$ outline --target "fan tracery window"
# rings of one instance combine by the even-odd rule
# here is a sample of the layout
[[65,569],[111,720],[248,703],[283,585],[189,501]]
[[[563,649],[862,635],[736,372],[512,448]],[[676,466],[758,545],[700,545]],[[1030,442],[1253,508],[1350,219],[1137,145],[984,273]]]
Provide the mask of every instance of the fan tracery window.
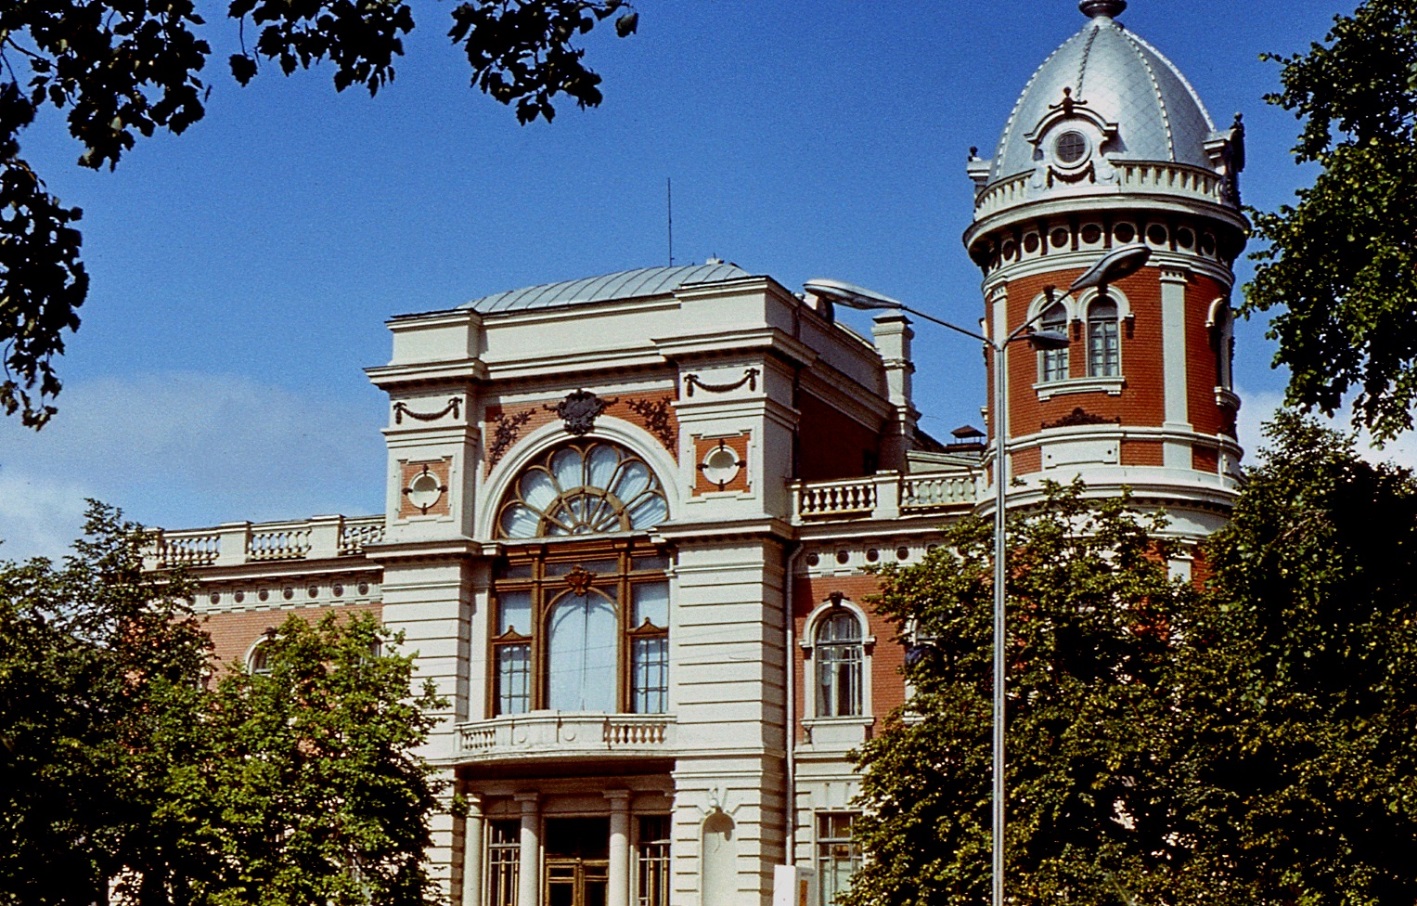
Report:
[[500,537],[509,539],[600,534],[646,530],[664,520],[668,514],[667,500],[658,479],[643,460],[615,444],[594,441],[560,446],[524,471],[506,495],[499,511],[497,529]]

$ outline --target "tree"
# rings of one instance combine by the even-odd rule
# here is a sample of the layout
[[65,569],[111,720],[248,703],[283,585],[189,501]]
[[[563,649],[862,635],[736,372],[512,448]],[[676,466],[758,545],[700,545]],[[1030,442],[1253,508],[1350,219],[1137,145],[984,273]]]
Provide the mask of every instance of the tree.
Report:
[[[38,429],[56,412],[52,401],[62,388],[52,360],[64,351],[64,335],[79,328],[78,310],[87,295],[88,277],[81,260],[80,209],[60,202],[21,154],[20,135],[45,108],[64,112],[69,133],[82,144],[81,166],[113,169],[138,138],[164,129],[178,134],[203,117],[210,88],[201,75],[211,53],[194,0],[11,0],[0,5],[0,366],[0,409]],[[563,94],[584,108],[601,103],[600,77],[586,66],[576,39],[611,17],[621,38],[636,31],[638,15],[626,0],[465,0],[453,8],[449,37],[467,53],[474,86],[515,110],[520,122],[554,118],[556,97]],[[230,0],[227,12],[238,23],[242,50],[228,59],[232,76],[244,86],[258,73],[262,59],[277,64],[285,75],[328,60],[337,90],[359,84],[373,94],[395,76],[394,60],[403,53],[402,37],[415,27],[407,0]],[[248,23],[256,34],[254,46],[245,45]]]
[[108,881],[137,872],[153,878],[163,874],[158,864],[184,836],[169,812],[171,777],[205,747],[193,746],[193,730],[200,725],[201,673],[207,654],[207,640],[184,606],[188,585],[142,572],[141,531],[110,509],[94,505],[87,519],[87,536],[61,569],[42,559],[22,565],[0,563],[0,904],[88,904],[107,901]]
[[1195,869],[1201,883],[1236,903],[1373,906],[1417,901],[1413,856],[1417,849],[1417,480],[1404,468],[1371,465],[1357,456],[1350,441],[1287,414],[1267,429],[1272,446],[1237,503],[1232,520],[1208,545],[1214,585],[1192,623],[1195,640],[1180,678],[1185,756],[1174,769],[1184,776],[1184,810],[1196,817]]
[[427,710],[442,704],[429,687],[411,696],[412,658],[388,651],[398,640],[368,617],[324,619],[314,626],[292,616],[266,644],[268,673],[231,672],[212,684],[208,675],[210,642],[186,606],[191,584],[181,577],[143,571],[141,554],[145,534],[109,508],[93,507],[84,540],[61,569],[44,560],[0,565],[0,906],[90,906],[117,897],[136,906],[269,906],[310,903],[422,906],[436,901],[421,864],[439,784],[416,752],[434,722]]
[[221,681],[215,696],[211,733],[220,756],[197,783],[208,836],[225,859],[205,902],[274,906],[292,903],[328,903],[337,906],[411,906],[437,902],[422,862],[430,838],[429,821],[439,788],[428,765],[416,753],[435,721],[428,711],[443,704],[428,682],[419,695],[409,698],[412,658],[382,653],[394,638],[367,614],[342,621],[329,614],[313,626],[298,616],[289,617],[264,645],[268,672],[234,671]]
[[[1124,500],[1085,504],[1076,490],[1052,496],[1042,511],[1015,518],[1010,582],[1007,878],[1019,901],[1092,904],[1205,903],[1221,906],[1380,906],[1417,901],[1412,855],[1417,851],[1417,478],[1403,468],[1370,465],[1356,455],[1352,443],[1294,414],[1283,414],[1267,430],[1272,444],[1236,502],[1232,520],[1206,542],[1197,563],[1205,583],[1201,590],[1166,580],[1165,549],[1148,536],[1158,523],[1127,513]],[[868,857],[849,894],[852,905],[979,903],[988,897],[991,611],[986,527],[972,522],[954,528],[944,544],[917,566],[883,572],[880,609],[901,627],[903,641],[925,635],[931,647],[906,670],[916,695],[859,754],[863,773],[858,836]]]
[[1274,363],[1290,367],[1288,402],[1332,415],[1355,390],[1354,419],[1371,430],[1376,439],[1390,439],[1413,426],[1411,412],[1417,400],[1417,333],[1410,316],[1417,307],[1417,157],[1417,0],[1365,0],[1351,16],[1338,16],[1323,45],[1314,43],[1306,54],[1267,58],[1281,62],[1283,90],[1265,99],[1294,112],[1305,123],[1294,152],[1299,163],[1316,162],[1323,167],[1311,188],[1298,191],[1298,202],[1270,213],[1254,212],[1255,232],[1268,246],[1253,256],[1258,262],[1255,278],[1246,289],[1246,313],[1276,311],[1268,335],[1280,342]]
[[[1006,859],[1011,895],[1025,902],[1185,901],[1181,891],[1166,885],[1168,865],[1179,857],[1165,768],[1174,739],[1173,699],[1163,692],[1171,686],[1175,641],[1169,629],[1193,596],[1189,586],[1169,578],[1165,546],[1155,538],[1165,520],[1133,512],[1124,499],[1090,503],[1076,487],[1053,489],[1041,510],[1011,519],[1007,709],[1008,805]],[[986,902],[990,885],[992,680],[992,527],[972,518],[950,529],[944,542],[917,566],[883,569],[878,609],[900,627],[902,640],[929,640],[906,673],[915,693],[906,707],[857,756],[863,774],[857,835],[867,855],[847,901],[854,905]]]

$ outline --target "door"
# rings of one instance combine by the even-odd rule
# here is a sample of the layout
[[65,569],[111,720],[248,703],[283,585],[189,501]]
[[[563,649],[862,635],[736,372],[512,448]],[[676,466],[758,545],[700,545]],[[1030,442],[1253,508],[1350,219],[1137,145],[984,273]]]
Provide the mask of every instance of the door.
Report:
[[588,818],[548,818],[546,822],[546,856],[544,906],[606,906],[608,890],[608,858],[609,826],[608,817]]

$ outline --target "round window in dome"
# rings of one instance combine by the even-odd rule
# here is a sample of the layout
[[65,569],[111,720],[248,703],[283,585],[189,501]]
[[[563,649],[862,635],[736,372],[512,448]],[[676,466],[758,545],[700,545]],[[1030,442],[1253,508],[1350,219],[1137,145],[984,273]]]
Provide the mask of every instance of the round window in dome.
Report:
[[1054,144],[1054,153],[1057,160],[1064,165],[1075,165],[1085,158],[1089,150],[1089,145],[1087,139],[1081,132],[1071,130],[1059,135]]

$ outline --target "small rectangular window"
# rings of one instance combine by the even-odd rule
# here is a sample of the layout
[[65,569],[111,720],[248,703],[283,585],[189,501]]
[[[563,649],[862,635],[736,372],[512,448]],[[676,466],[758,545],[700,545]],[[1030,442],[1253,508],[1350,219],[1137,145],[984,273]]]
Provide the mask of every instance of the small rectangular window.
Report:
[[530,671],[531,649],[528,643],[501,645],[496,648],[497,676],[497,714],[525,714],[531,710],[531,675]]
[[852,835],[855,813],[818,813],[817,818],[816,866],[819,880],[819,906],[834,906],[849,888],[851,877],[861,864],[860,850]]
[[636,852],[636,906],[669,906],[670,856],[670,819],[668,815],[640,816]]
[[518,821],[499,820],[488,822],[487,882],[488,906],[517,906],[520,853],[520,826]]
[[668,672],[668,641],[664,635],[637,637],[632,640],[632,696],[631,709],[634,713],[649,714],[659,714],[667,712]]

